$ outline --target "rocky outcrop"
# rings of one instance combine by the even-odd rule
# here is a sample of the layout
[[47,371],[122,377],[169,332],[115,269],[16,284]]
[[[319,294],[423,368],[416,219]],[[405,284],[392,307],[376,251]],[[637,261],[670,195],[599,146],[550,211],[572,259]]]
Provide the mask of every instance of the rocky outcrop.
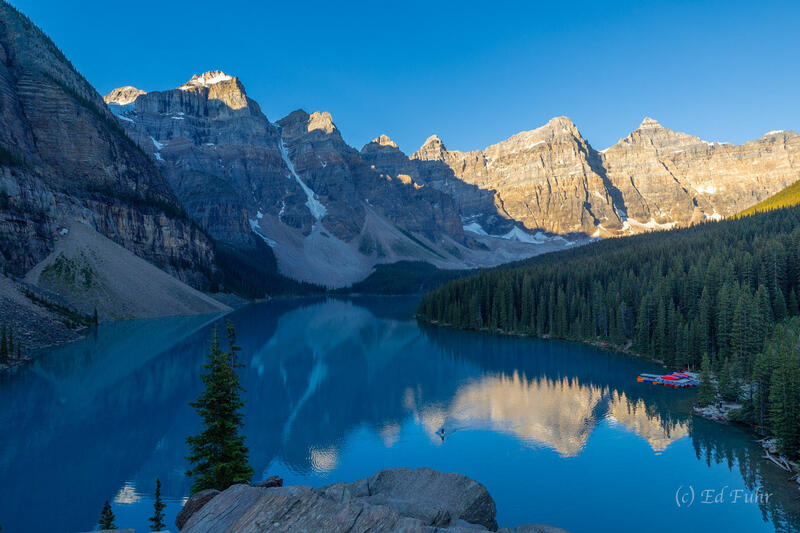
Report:
[[[384,171],[402,170],[416,176],[419,182],[448,192],[460,207],[462,216],[479,224],[473,228],[495,233],[499,231],[487,214],[522,223],[527,229],[539,229],[560,234],[581,233],[597,237],[615,236],[687,225],[732,215],[800,179],[800,135],[786,131],[770,132],[759,139],[740,146],[702,141],[697,137],[673,131],[648,118],[630,135],[601,153],[594,150],[567,117],[557,117],[538,129],[517,134],[484,150],[465,152],[448,150],[437,136],[430,137],[410,159],[429,165],[425,171],[411,171],[407,162],[394,158],[382,157]],[[487,202],[488,195],[493,200],[491,208]]]
[[182,508],[178,513],[176,517],[175,524],[179,530],[182,530],[189,519],[206,504],[218,495],[221,491],[214,489],[206,489],[193,494],[186,502]]
[[[494,210],[498,215],[521,223],[529,229],[538,229],[561,234],[580,233],[591,234],[598,225],[620,223],[614,208],[614,200],[598,168],[599,158],[580,134],[576,126],[566,117],[556,117],[539,129],[517,134],[482,151],[462,152],[447,150],[439,138],[433,135],[411,158],[422,161],[444,163],[457,178],[484,191],[493,191]],[[468,217],[480,217],[483,213],[470,211],[463,213]],[[435,173],[428,180],[442,180]]]
[[[462,475],[443,473],[425,468],[414,470],[402,468],[380,471],[367,478],[351,483],[339,483],[318,489],[302,486],[266,488],[235,485],[213,497],[204,504],[198,504],[208,496],[191,498],[184,509],[191,508],[193,512],[182,512],[178,526],[185,533],[205,533],[224,531],[241,533],[263,531],[266,526],[271,531],[388,532],[423,532],[446,531],[454,533],[465,533],[479,531],[497,531],[495,502],[484,486]],[[501,531],[566,533],[551,526],[523,525],[512,531],[504,527]]]
[[52,250],[55,236],[64,222],[78,219],[86,221],[105,236],[178,277],[197,286],[207,286],[214,267],[213,251],[206,237],[186,218],[176,197],[151,160],[126,136],[97,93],[46,36],[26,18],[5,2],[0,2],[0,228],[3,246],[0,260],[5,268],[16,275],[22,275]]
[[104,97],[104,102],[107,104],[111,104],[126,105],[131,103],[137,99],[141,95],[146,94],[146,92],[131,86],[125,86],[113,90],[113,91]]
[[32,351],[54,345],[70,342],[79,339],[80,335],[73,327],[66,326],[64,318],[44,304],[45,300],[44,296],[39,303],[24,294],[32,288],[4,276],[0,275],[0,324],[4,325],[8,330],[14,331],[15,337],[20,346],[20,354],[23,359],[27,359]]

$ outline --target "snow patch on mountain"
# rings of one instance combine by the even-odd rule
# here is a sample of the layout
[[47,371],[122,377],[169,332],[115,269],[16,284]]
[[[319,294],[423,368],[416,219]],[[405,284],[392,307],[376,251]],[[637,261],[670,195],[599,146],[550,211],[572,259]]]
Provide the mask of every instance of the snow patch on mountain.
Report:
[[[273,248],[277,246],[277,242],[271,239],[266,236],[261,232],[260,225],[258,219],[248,219],[252,231],[258,236],[269,246]],[[259,216],[261,214],[259,210]]]
[[186,84],[179,87],[180,90],[190,90],[199,87],[207,87],[225,81],[231,80],[234,78],[221,71],[210,71],[200,75],[195,74]]
[[316,220],[321,222],[327,211],[324,205],[316,198],[316,194],[303,182],[296,172],[293,164],[288,156],[288,152],[282,139],[279,142],[280,151],[283,159],[291,174],[304,191],[307,197],[306,205]]
[[675,222],[661,224],[657,222],[652,217],[647,223],[643,223],[631,218],[627,218],[623,223],[623,229],[627,231],[634,229],[649,231],[660,230],[668,230],[673,228],[678,224]]
[[716,186],[712,185],[705,185],[703,186],[699,186],[695,187],[695,190],[702,194],[715,194],[718,190]]
[[488,236],[488,234],[482,227],[478,222],[472,222],[468,224],[463,224],[463,230],[478,234],[479,235]]

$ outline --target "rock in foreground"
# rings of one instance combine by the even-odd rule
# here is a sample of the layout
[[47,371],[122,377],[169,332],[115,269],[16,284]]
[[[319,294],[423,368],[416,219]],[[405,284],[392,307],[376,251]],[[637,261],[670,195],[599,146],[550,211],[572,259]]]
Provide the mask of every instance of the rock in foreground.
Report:
[[[460,474],[442,473],[426,468],[414,470],[402,468],[379,471],[368,478],[349,483],[340,483],[317,489],[304,486],[272,487],[268,488],[234,485],[200,506],[190,498],[182,514],[182,533],[201,533],[224,532],[253,533],[266,531],[307,532],[322,531],[355,533],[372,531],[412,533],[444,530],[454,533],[473,533],[477,531],[497,531],[496,510],[494,500],[483,485]],[[561,529],[550,526],[525,525],[513,530],[504,528],[500,531],[566,533]],[[194,512],[186,516],[190,507]]]

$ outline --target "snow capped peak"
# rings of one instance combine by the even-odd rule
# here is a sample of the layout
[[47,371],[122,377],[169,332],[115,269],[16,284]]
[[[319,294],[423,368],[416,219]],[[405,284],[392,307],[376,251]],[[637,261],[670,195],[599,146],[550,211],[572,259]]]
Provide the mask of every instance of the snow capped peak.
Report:
[[133,102],[141,95],[146,94],[147,93],[132,86],[123,86],[113,90],[104,97],[104,102],[107,104],[127,105]]
[[786,130],[774,130],[766,133],[762,136],[762,138],[764,137],[781,134],[785,133]]
[[189,82],[179,87],[180,90],[187,90],[200,87],[207,87],[222,82],[231,80],[234,78],[221,71],[215,70],[203,73],[202,75],[194,74]]

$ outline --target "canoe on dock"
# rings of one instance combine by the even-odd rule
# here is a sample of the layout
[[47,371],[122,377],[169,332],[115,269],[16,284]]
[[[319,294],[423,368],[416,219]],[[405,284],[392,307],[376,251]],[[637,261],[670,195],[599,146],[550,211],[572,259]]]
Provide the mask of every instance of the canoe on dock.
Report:
[[696,373],[674,372],[663,375],[650,374],[642,373],[637,378],[637,382],[649,383],[656,385],[662,385],[677,388],[687,388],[696,387],[699,383],[699,377]]

